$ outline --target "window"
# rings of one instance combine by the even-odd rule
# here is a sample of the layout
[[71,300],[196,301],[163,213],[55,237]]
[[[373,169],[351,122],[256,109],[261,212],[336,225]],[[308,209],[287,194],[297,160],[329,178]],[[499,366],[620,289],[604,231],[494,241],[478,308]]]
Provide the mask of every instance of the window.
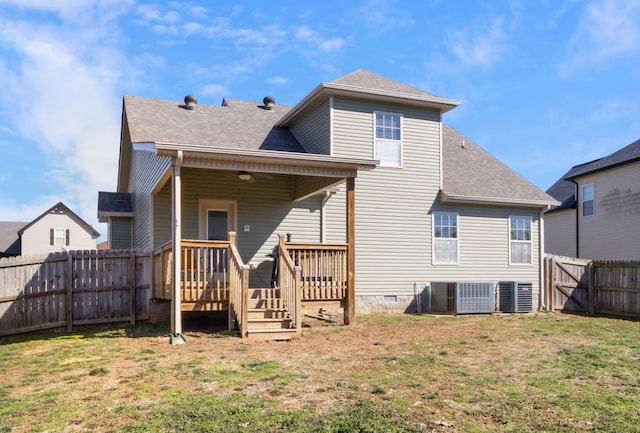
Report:
[[458,226],[457,221],[458,215],[454,213],[433,213],[433,264],[458,264]]
[[401,127],[401,115],[391,113],[375,112],[375,134],[374,157],[379,160],[381,166],[392,167],[402,167],[402,150]]
[[62,228],[50,228],[50,245],[55,246],[69,246],[69,230]]
[[532,256],[531,227],[532,223],[532,217],[511,216],[509,219],[510,221],[510,264],[531,264]]
[[582,186],[582,206],[583,216],[593,215],[594,211],[594,183]]

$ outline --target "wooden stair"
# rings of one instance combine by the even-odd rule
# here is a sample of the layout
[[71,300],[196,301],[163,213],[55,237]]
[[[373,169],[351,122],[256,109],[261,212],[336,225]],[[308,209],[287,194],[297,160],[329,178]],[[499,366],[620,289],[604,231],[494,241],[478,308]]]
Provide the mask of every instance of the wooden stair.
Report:
[[296,335],[298,330],[293,327],[294,324],[280,296],[279,289],[271,288],[249,288],[249,295],[247,325],[247,338],[257,340],[290,340]]

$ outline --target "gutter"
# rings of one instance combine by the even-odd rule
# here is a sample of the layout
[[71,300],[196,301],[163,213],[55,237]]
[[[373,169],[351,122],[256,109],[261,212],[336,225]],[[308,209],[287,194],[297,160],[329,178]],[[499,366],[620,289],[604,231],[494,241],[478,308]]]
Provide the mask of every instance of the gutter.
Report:
[[539,306],[538,310],[548,310],[546,303],[545,305],[545,300],[544,259],[545,252],[544,227],[544,213],[552,207],[549,204],[546,209],[541,209],[539,217],[539,276],[540,280],[539,285]]
[[576,248],[575,252],[576,254],[576,258],[580,258],[579,249],[579,213],[580,209],[579,202],[579,189],[578,184],[573,178],[568,180],[575,185],[575,201],[576,207],[575,205],[576,225],[576,231],[575,235],[576,239]]
[[448,194],[441,190],[442,202],[446,203],[448,202],[474,204],[485,204],[506,205],[528,207],[541,207],[546,208],[550,206],[557,206],[561,204],[561,202],[545,200],[533,200],[510,198],[505,198],[478,196]]

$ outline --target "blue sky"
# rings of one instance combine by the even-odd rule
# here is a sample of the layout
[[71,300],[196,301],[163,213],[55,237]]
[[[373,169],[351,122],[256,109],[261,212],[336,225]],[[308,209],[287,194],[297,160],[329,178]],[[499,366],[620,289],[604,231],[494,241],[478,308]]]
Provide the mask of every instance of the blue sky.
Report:
[[491,1],[443,0],[397,1],[392,0],[240,1],[34,0],[0,0],[0,221],[29,221],[58,201],[63,201],[104,234],[107,229],[96,220],[97,191],[116,189],[122,95],[131,94],[179,101],[187,94],[196,95],[200,103],[219,105],[223,97],[260,101],[266,95],[274,96],[279,104],[295,104],[320,83],[363,68],[450,99],[460,100],[463,105],[446,114],[444,120],[544,190],[573,165],[602,157],[640,138],[640,2],[633,0],[499,0]]

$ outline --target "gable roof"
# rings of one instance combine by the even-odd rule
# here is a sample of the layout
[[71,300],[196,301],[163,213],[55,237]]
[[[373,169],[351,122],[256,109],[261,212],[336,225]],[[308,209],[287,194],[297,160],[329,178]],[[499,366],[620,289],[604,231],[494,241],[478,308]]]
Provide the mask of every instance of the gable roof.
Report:
[[632,163],[640,160],[640,140],[638,140],[607,156],[591,162],[589,163],[574,167],[574,169],[580,166],[580,169],[576,169],[571,175],[565,175],[564,179],[570,180],[590,174],[601,171]]
[[442,198],[445,202],[471,202],[489,204],[503,204],[537,207],[557,205],[558,202],[472,141],[450,126],[443,124],[442,139],[442,153],[443,175]]
[[100,233],[95,230],[92,226],[87,223],[70,209],[65,205],[61,202],[59,202],[53,206],[29,223],[22,228],[18,232],[19,236],[22,236],[24,232],[32,226],[37,222],[49,214],[63,214],[68,216],[78,224],[94,238],[94,239],[99,237]]
[[28,223],[25,222],[0,222],[0,257],[7,256],[16,256],[21,254],[21,244],[18,232],[21,229]]
[[457,101],[450,100],[363,69],[359,69],[329,82],[323,82],[281,118],[277,126],[286,126],[290,124],[297,118],[304,115],[320,103],[326,100],[331,96],[341,96],[364,99],[381,102],[410,105],[438,110],[443,113],[448,111],[461,104]]
[[222,106],[198,105],[192,110],[188,110],[180,102],[126,95],[124,98],[123,107],[132,143],[167,143],[186,144],[196,146],[248,150],[267,150],[297,152],[306,152],[302,146],[288,129],[274,126],[278,119],[289,110],[289,106],[275,105],[270,111],[258,103],[225,98]]
[[580,177],[640,161],[640,139],[605,157],[574,166],[552,185],[546,192],[562,204],[552,209],[550,212],[558,211],[576,207],[575,185],[573,181]]

